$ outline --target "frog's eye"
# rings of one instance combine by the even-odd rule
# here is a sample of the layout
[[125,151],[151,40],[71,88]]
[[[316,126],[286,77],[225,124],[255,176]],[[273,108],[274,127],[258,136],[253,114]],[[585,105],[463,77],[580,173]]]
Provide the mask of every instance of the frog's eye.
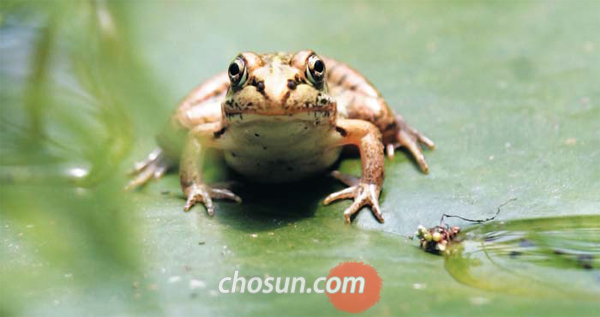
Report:
[[245,62],[240,56],[231,63],[228,69],[228,74],[232,85],[237,87],[242,86],[245,82],[247,78],[247,74]]
[[319,84],[323,82],[325,75],[325,64],[323,60],[314,54],[309,57],[307,65],[306,76],[313,84]]

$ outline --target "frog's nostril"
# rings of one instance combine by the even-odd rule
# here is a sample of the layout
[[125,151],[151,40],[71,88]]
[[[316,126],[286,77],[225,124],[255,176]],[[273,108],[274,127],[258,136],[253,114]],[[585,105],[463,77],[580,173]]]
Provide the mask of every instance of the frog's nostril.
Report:
[[296,88],[297,84],[295,81],[290,79],[291,80],[288,80],[287,86],[290,90],[294,90]]
[[259,91],[264,91],[264,87],[265,88],[264,82],[260,81],[261,82],[256,83],[256,89]]

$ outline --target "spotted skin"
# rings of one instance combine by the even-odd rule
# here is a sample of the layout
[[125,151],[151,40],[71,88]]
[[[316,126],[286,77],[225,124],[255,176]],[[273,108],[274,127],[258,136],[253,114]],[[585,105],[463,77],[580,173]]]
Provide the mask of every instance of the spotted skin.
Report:
[[325,171],[338,160],[343,146],[352,145],[359,149],[362,165],[362,177],[355,177],[335,171],[331,175],[349,187],[326,197],[325,204],[341,199],[354,199],[353,203],[344,212],[344,221],[349,224],[352,216],[364,206],[369,206],[377,219],[383,223],[383,216],[379,206],[379,198],[384,179],[384,152],[392,158],[397,147],[406,147],[412,154],[424,173],[428,168],[421,150],[421,146],[433,148],[433,142],[406,124],[402,117],[393,112],[381,95],[365,77],[347,65],[330,58],[321,58],[312,51],[307,50],[294,53],[257,54],[249,52],[240,53],[230,65],[227,72],[216,75],[193,90],[178,106],[167,127],[158,137],[159,147],[141,164],[136,165],[135,176],[129,184],[129,188],[140,186],[152,179],[161,177],[168,167],[179,161],[181,185],[187,200],[184,210],[188,210],[198,203],[204,204],[210,216],[214,213],[213,199],[229,199],[240,203],[242,199],[225,188],[212,188],[202,181],[202,159],[207,148],[222,149],[227,164],[254,182],[280,182],[297,180]]

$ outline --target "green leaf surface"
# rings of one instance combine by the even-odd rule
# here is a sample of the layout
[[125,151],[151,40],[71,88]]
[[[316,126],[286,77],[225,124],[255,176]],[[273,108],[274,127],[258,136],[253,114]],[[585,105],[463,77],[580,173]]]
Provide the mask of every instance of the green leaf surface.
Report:
[[[220,279],[239,271],[241,276],[305,277],[309,284],[343,261],[360,261],[371,264],[383,279],[382,300],[363,315],[486,315],[592,316],[600,313],[598,303],[589,297],[558,296],[528,289],[515,274],[505,279],[488,266],[469,277],[465,266],[422,251],[409,237],[419,225],[435,226],[445,212],[479,220],[493,215],[500,204],[517,197],[500,212],[497,221],[566,216],[565,221],[518,222],[520,231],[555,230],[571,238],[572,225],[597,228],[597,218],[575,218],[579,215],[599,215],[600,206],[600,1],[559,1],[300,1],[206,2],[200,1],[62,2],[52,7],[43,2],[11,3],[0,6],[1,149],[0,154],[1,314],[49,316],[160,315],[180,316],[199,315],[348,315],[335,309],[324,294],[222,294],[217,290]],[[431,172],[423,175],[406,152],[398,152],[394,160],[386,160],[386,177],[381,203],[386,223],[380,224],[365,207],[349,226],[343,224],[342,212],[351,201],[322,206],[323,197],[343,186],[325,176],[286,186],[256,186],[232,175],[216,152],[206,163],[209,182],[235,181],[235,192],[245,200],[241,205],[218,200],[215,217],[209,217],[200,205],[187,214],[175,172],[137,192],[121,192],[127,168],[154,148],[154,138],[178,102],[195,86],[225,68],[238,51],[293,51],[307,48],[348,63],[367,76],[406,121],[436,142],[436,150],[424,152]],[[527,268],[568,293],[582,290],[553,275],[566,274],[562,266],[527,262]],[[352,155],[344,157],[338,166],[342,172],[360,175],[360,160]],[[597,294],[600,278],[597,258],[589,272],[592,294]],[[587,247],[597,256],[599,240],[595,229]],[[74,166],[88,171],[88,177],[78,177]],[[451,225],[470,226],[466,221],[450,220]],[[501,279],[502,287],[483,287]],[[593,224],[577,222],[572,219],[589,219]],[[523,266],[509,267],[518,274]]]

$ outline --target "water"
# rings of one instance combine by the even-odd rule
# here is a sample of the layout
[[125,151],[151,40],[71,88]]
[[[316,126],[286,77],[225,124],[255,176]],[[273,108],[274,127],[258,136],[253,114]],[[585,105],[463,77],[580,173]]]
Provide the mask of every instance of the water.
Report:
[[452,276],[461,283],[487,290],[526,296],[548,296],[567,297],[579,300],[597,300],[600,296],[600,216],[587,216],[561,217],[495,222],[468,229],[458,237],[463,241],[453,245],[446,258],[445,267]]

